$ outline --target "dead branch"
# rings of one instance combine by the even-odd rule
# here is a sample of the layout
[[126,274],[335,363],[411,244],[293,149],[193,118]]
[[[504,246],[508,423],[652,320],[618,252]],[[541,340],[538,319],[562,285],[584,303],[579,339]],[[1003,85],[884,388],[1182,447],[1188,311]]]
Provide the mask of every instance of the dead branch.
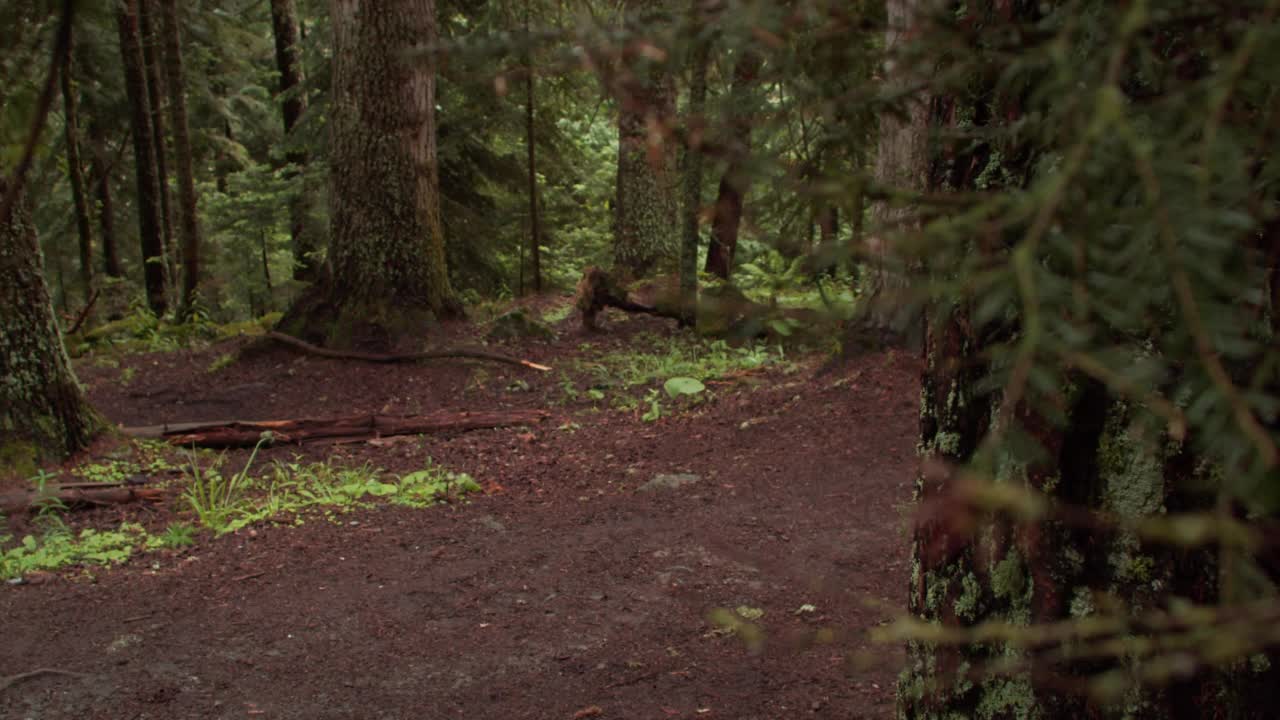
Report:
[[123,432],[134,437],[161,438],[174,445],[220,448],[251,447],[257,444],[265,433],[271,433],[271,443],[301,443],[320,440],[365,440],[389,436],[455,432],[533,424],[544,420],[550,414],[540,410],[469,412],[441,412],[428,415],[395,416],[377,415],[362,415],[332,418],[316,418],[263,421],[237,421],[125,428]]
[[36,509],[52,503],[68,508],[74,508],[124,504],[141,501],[158,502],[162,496],[162,490],[155,488],[145,488],[120,484],[104,484],[79,483],[65,486],[53,485],[37,489],[0,493],[0,511],[7,513],[23,512]]
[[0,677],[0,693],[12,686],[22,681],[40,676],[41,675],[52,674],[83,678],[90,676],[88,674],[70,671],[54,668],[49,668],[45,667],[9,676]]
[[481,360],[515,365],[541,371],[550,371],[550,367],[525,360],[480,350],[459,348],[396,354],[384,354],[336,350],[320,347],[278,331],[270,331],[265,336],[317,356],[341,359],[349,359],[380,363],[410,362],[422,360],[455,358]]
[[100,288],[94,288],[87,301],[84,307],[77,316],[70,328],[66,331],[65,335],[74,335],[81,327],[87,318],[100,294]]

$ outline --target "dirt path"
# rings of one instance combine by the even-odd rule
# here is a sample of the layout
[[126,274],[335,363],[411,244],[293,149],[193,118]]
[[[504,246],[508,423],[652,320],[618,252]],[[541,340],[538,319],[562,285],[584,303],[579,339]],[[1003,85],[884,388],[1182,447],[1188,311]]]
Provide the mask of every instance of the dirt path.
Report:
[[[380,508],[296,527],[241,531],[179,556],[143,556],[88,583],[61,580],[0,590],[0,676],[48,666],[88,676],[34,676],[0,692],[0,718],[574,718],[691,718],[890,717],[899,652],[866,645],[865,631],[900,605],[906,582],[905,504],[913,468],[916,390],[911,361],[875,354],[829,376],[771,376],[761,389],[726,391],[708,408],[648,425],[620,412],[564,415],[532,432],[490,431],[390,448],[349,446],[350,460],[394,469],[420,466],[424,454],[502,490],[461,505],[415,510]],[[201,376],[209,353],[179,358],[170,377],[156,364],[150,389],[181,388],[186,414],[153,394],[127,399],[118,385],[91,378],[95,402],[123,422],[209,418],[210,407],[247,417],[239,385],[276,373],[269,390],[250,395],[263,413],[377,409],[400,397],[443,406],[544,405],[555,391],[555,377],[538,378],[527,393],[469,392],[472,370],[458,364],[389,370],[267,353],[241,362],[220,378]],[[740,637],[713,632],[709,610],[742,606],[763,610],[764,646],[752,649]],[[663,474],[687,474],[681,486],[644,491],[637,488]],[[574,431],[555,429],[570,418],[581,426]]]

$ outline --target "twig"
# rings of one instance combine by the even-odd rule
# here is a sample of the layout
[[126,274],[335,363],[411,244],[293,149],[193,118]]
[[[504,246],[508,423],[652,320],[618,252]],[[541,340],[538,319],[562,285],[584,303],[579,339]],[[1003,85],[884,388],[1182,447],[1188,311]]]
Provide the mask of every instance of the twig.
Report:
[[78,331],[88,316],[100,294],[100,288],[95,288],[89,297],[84,307],[80,312],[69,330],[66,331],[65,335],[73,335]]
[[1138,174],[1142,181],[1148,201],[1152,204],[1158,224],[1161,246],[1169,272],[1174,295],[1201,363],[1212,382],[1222,394],[1232,410],[1233,418],[1243,434],[1253,443],[1266,469],[1274,468],[1280,460],[1280,452],[1234,384],[1222,363],[1210,338],[1197,302],[1191,282],[1179,255],[1177,238],[1149,152],[1138,140],[1135,129],[1126,122],[1119,122],[1119,127],[1129,144]]
[[457,358],[484,360],[520,366],[541,371],[550,371],[550,367],[529,361],[495,353],[470,349],[447,349],[409,353],[393,354],[379,354],[356,351],[345,351],[323,348],[283,333],[276,331],[270,331],[265,336],[312,354],[339,359],[350,359],[381,363],[410,362],[419,360]]
[[5,677],[0,677],[0,693],[6,690],[10,687],[20,682],[37,677],[41,675],[52,674],[84,678],[89,676],[88,674],[47,667],[45,668],[39,668],[29,671]]
[[266,571],[256,571],[258,572],[251,573],[233,578],[232,579],[233,582],[241,582],[260,577],[266,574]]

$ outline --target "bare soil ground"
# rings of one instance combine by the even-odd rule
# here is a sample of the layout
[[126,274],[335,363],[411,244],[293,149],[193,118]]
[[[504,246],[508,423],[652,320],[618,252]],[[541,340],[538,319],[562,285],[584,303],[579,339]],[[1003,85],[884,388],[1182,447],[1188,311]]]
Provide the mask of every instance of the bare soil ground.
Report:
[[[292,527],[255,526],[180,551],[143,554],[116,568],[43,576],[28,584],[0,588],[0,676],[53,667],[80,675],[42,674],[0,686],[0,718],[888,718],[901,653],[868,643],[867,632],[901,608],[907,581],[906,507],[914,465],[917,361],[899,351],[860,356],[829,372],[817,373],[822,358],[798,359],[798,372],[769,371],[714,387],[714,399],[656,422],[641,422],[638,411],[602,410],[564,398],[561,374],[452,361],[390,367],[310,357],[279,347],[254,350],[224,369],[206,369],[243,340],[194,351],[132,356],[116,369],[85,363],[79,369],[98,408],[122,426],[221,419],[266,419],[372,412],[411,413],[445,409],[547,408],[553,417],[536,427],[475,432],[384,446],[360,444],[272,448],[259,461],[300,456],[409,472],[428,458],[474,476],[488,491],[460,503],[415,510],[384,506]],[[555,342],[517,342],[506,351],[560,368],[583,353],[626,348],[641,332],[663,337],[677,332],[661,320],[612,318],[604,334],[585,336],[566,320]],[[162,505],[74,512],[76,523],[117,523],[128,516],[152,525],[184,511],[175,489]],[[762,610],[763,645],[715,631],[709,611],[742,606]],[[697,481],[677,488],[639,491],[656,474],[695,474]]]

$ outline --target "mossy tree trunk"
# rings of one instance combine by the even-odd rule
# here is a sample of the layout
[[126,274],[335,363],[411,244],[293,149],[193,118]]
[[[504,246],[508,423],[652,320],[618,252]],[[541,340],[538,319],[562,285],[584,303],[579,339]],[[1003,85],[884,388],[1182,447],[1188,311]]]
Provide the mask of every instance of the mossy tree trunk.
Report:
[[667,21],[666,0],[626,0],[623,5],[626,29],[633,38],[623,59],[619,120],[619,148],[615,205],[616,212],[614,249],[615,269],[628,278],[649,276],[660,264],[672,262],[676,255],[678,223],[676,143],[668,141],[666,131],[675,121],[676,88],[666,58],[660,59],[642,52],[640,39],[652,40],[653,29]]
[[149,117],[153,139],[162,235],[163,255],[167,289],[173,294],[178,284],[177,244],[174,237],[172,200],[169,181],[168,136],[164,115],[167,96],[164,79],[161,73],[161,42],[156,15],[156,0],[136,0],[137,4],[144,73],[148,98]]
[[[40,246],[24,193],[20,188],[9,217],[0,218],[0,305],[5,309],[0,315],[0,472],[31,471],[29,463],[42,456],[62,456],[85,447],[102,425],[75,378],[64,349],[46,284]],[[0,196],[7,195],[6,172],[0,174]]]
[[[991,338],[1007,340],[1022,331],[1018,318],[1000,317],[980,325],[965,302],[937,303],[929,309],[924,340],[919,446],[924,468],[915,485],[915,500],[925,512],[913,531],[908,611],[920,621],[952,628],[994,623],[1028,627],[1161,607],[1173,596],[1201,604],[1216,603],[1219,578],[1215,549],[1181,550],[1150,544],[1118,526],[1090,527],[1056,511],[1066,508],[1096,512],[1099,517],[1138,519],[1174,512],[1206,512],[1215,505],[1209,469],[1193,448],[1193,439],[1170,437],[1165,424],[1076,370],[1065,368],[1029,384],[1015,398],[991,389]],[[1035,655],[999,640],[955,646],[910,641],[899,687],[897,717],[914,720],[1026,718],[1049,720],[1085,718],[1147,718],[1266,717],[1268,710],[1248,701],[1233,703],[1233,678],[1214,672],[1195,672],[1166,686],[1130,689],[1119,702],[1101,704],[1085,694],[1085,677],[1107,672],[1127,681],[1135,667],[1129,660],[1103,655],[1086,660]],[[920,173],[917,150],[883,152],[878,164],[895,155],[907,168],[877,170],[903,188],[933,192],[974,191],[982,177],[997,185],[1027,182],[1034,149],[1002,138],[996,123],[1016,122],[1025,97],[996,97],[993,73],[962,97],[937,97],[917,115],[913,128],[890,127],[891,136],[911,130],[921,138],[892,140],[901,148],[915,148],[929,131],[929,117],[951,129],[964,122],[990,141],[945,143]],[[1046,499],[1049,511],[1034,519],[1014,519],[965,504],[961,468],[984,480],[1029,490]],[[1032,21],[1037,8],[992,1],[970,9],[969,21],[993,24]],[[1006,236],[990,238],[973,252],[1006,253],[1022,229],[1005,228]],[[936,282],[956,281],[945,262],[925,269]],[[1026,662],[1022,671],[991,673],[1009,662]],[[997,447],[984,445],[994,431],[1007,440]],[[1093,649],[1085,639],[1073,650],[1078,658]],[[897,219],[915,222],[910,213]]]
[[152,117],[139,30],[137,0],[119,0],[117,8],[117,21],[130,115],[130,123],[134,152],[137,187],[137,212],[143,264],[144,280],[148,306],[159,317],[168,309],[166,283],[166,259],[161,219],[160,190],[156,164],[156,146],[152,130]]
[[[276,65],[280,76],[279,91],[281,98],[281,110],[287,145],[285,160],[293,168],[293,177],[299,177],[309,160],[307,151],[293,134],[308,106],[297,9],[294,0],[271,0],[272,27],[275,44]],[[290,231],[294,261],[293,279],[310,283],[319,277],[319,271],[315,233],[308,231],[308,218],[309,196],[305,187],[300,187],[290,203]]]
[[411,337],[419,339],[430,320],[460,311],[448,279],[438,197],[435,107],[435,58],[421,50],[433,46],[436,36],[435,0],[396,0],[392,2],[334,0],[330,8],[334,32],[333,93],[331,116],[332,177],[330,257],[333,277],[299,300],[281,321],[282,328],[332,346],[391,346]]
[[175,0],[160,0],[169,115],[172,127],[179,197],[182,266],[183,270],[180,314],[185,317],[194,309],[200,278],[200,233],[198,220],[192,149],[188,124],[186,97],[186,82],[183,67],[181,33]]

